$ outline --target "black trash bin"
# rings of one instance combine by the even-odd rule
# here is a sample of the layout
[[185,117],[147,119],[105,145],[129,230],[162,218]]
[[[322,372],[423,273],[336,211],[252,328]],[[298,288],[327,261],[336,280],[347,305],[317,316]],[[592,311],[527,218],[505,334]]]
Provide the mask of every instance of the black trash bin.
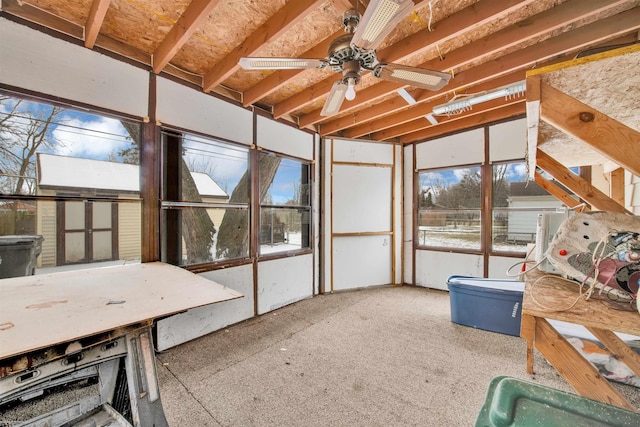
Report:
[[39,235],[7,235],[5,236],[0,236],[0,279],[5,278],[34,275],[35,271],[37,257],[41,252],[43,237]]

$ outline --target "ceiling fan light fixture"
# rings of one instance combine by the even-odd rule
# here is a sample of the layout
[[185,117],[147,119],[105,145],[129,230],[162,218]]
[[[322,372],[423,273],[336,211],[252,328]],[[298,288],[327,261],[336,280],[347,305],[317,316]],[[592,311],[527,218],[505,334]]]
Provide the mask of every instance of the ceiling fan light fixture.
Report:
[[354,78],[348,78],[347,84],[347,88],[345,94],[345,98],[350,101],[354,100],[356,96],[355,86],[356,82]]
[[396,24],[406,16],[414,6],[413,0],[372,0],[368,6],[360,22],[352,40],[352,44],[363,49],[375,49],[390,32],[395,28]]

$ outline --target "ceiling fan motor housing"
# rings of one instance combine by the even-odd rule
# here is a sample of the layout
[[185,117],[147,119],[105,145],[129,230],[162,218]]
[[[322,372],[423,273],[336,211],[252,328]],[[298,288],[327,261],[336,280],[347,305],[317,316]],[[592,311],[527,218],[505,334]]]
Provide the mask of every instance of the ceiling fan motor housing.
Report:
[[354,34],[346,34],[335,39],[329,47],[328,54],[328,64],[336,72],[344,72],[344,63],[352,61],[356,61],[359,63],[362,70],[370,70],[374,68],[377,62],[377,59],[374,50],[369,50],[361,49],[350,44]]

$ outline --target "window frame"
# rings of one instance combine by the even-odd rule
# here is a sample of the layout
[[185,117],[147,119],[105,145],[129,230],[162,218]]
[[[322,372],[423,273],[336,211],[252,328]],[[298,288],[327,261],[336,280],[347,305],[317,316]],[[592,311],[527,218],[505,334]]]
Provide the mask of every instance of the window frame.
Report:
[[[484,249],[482,229],[484,221],[484,196],[483,192],[484,170],[482,163],[471,163],[473,164],[458,165],[434,168],[417,169],[415,173],[415,187],[418,191],[414,191],[415,217],[414,223],[415,231],[413,236],[416,250],[424,250],[455,253],[476,254],[482,254]],[[420,204],[420,191],[422,187],[420,183],[420,177],[422,173],[451,171],[464,169],[477,168],[480,175],[480,206],[476,208],[453,208],[439,209],[443,211],[467,211],[471,210],[479,212],[480,224],[480,232],[478,242],[478,249],[465,248],[461,248],[453,246],[439,246],[420,244],[420,233],[419,226],[421,209]]]
[[[226,139],[178,127],[163,125],[160,130],[162,166],[160,192],[160,212],[161,218],[160,222],[161,258],[165,262],[178,266],[194,273],[198,273],[251,263],[253,258],[252,249],[252,240],[251,235],[253,231],[251,218],[252,214],[252,187],[254,173],[252,168],[254,147]],[[180,172],[167,176],[171,172],[181,171],[181,168],[176,168],[176,163],[168,163],[170,157],[176,162],[182,159],[182,155],[175,154],[181,150],[185,135],[212,140],[219,143],[246,149],[247,153],[248,194],[246,203],[226,203],[183,201],[174,196],[171,201],[166,195],[169,185],[168,181],[172,179],[179,180]],[[179,254],[171,248],[182,248],[181,235],[179,231],[179,218],[175,213],[182,209],[188,208],[209,209],[231,209],[246,210],[248,215],[249,245],[247,256],[223,259],[184,265],[174,259]],[[175,153],[169,153],[165,137],[170,134],[181,141]],[[167,228],[174,231],[168,233]]]
[[[256,166],[258,164],[260,155],[273,155],[283,159],[294,161],[307,166],[307,186],[308,190],[306,194],[307,205],[290,205],[267,203],[263,203],[260,199],[260,186],[258,173],[256,173],[255,189],[256,213],[256,230],[258,230],[255,234],[255,253],[258,260],[269,260],[313,253],[314,228],[313,225],[313,199],[314,165],[313,161],[265,149],[257,149],[255,157]],[[307,211],[309,220],[306,237],[303,232],[302,242],[306,238],[309,246],[301,248],[262,254],[260,250],[261,246],[260,237],[262,226],[261,220],[263,209],[289,210],[294,209],[303,209]]]
[[[18,202],[53,202],[57,205],[69,201],[78,201],[87,203],[98,202],[112,202],[112,209],[119,210],[122,204],[138,204],[142,212],[143,199],[142,192],[144,179],[140,158],[137,164],[139,171],[139,191],[135,194],[128,191],[123,191],[124,197],[113,195],[113,190],[94,189],[92,193],[74,195],[69,193],[68,189],[60,188],[55,195],[47,195],[37,194],[34,189],[34,194],[0,193],[0,200]],[[101,117],[137,125],[139,134],[139,143],[143,145],[143,129],[144,119],[130,114],[115,111],[102,107],[26,90],[16,90],[0,84],[0,95],[31,103],[43,104],[47,106],[64,108],[78,114],[84,114]],[[103,260],[62,263],[57,258],[60,253],[59,243],[56,238],[56,245],[54,249],[56,260],[56,266],[43,268],[55,268],[66,265],[87,266],[82,268],[98,268]],[[139,254],[137,260],[113,260],[113,261],[136,262],[142,262],[145,244],[143,233],[143,222],[141,217],[140,244],[137,250]],[[119,254],[118,248],[112,247],[112,254]],[[112,243],[116,236],[112,235]],[[38,161],[35,156],[33,162]],[[56,224],[60,219],[56,217]],[[59,210],[56,206],[56,215]],[[79,158],[78,156],[68,156]],[[113,232],[117,232],[117,228]]]

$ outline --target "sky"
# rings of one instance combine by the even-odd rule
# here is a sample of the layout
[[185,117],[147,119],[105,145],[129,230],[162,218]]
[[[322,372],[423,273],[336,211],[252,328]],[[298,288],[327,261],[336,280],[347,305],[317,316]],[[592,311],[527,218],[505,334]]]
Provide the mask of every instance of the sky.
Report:
[[[47,135],[51,144],[40,146],[38,152],[106,161],[123,161],[117,154],[122,150],[133,146],[133,140],[119,120],[103,116],[68,109],[55,117]],[[183,139],[183,156],[191,171],[207,173],[222,188],[230,195],[248,167],[248,148],[193,135],[185,135]],[[274,203],[284,203],[293,198],[295,189],[293,183],[300,181],[300,163],[287,159],[283,159],[270,189],[271,198]],[[50,114],[52,106],[24,100],[20,105],[20,114],[13,117],[13,128],[24,128],[35,120],[42,124]],[[0,103],[0,120],[6,117],[16,103],[17,99],[9,99]],[[0,131],[0,140],[7,143],[20,140],[12,135]]]

